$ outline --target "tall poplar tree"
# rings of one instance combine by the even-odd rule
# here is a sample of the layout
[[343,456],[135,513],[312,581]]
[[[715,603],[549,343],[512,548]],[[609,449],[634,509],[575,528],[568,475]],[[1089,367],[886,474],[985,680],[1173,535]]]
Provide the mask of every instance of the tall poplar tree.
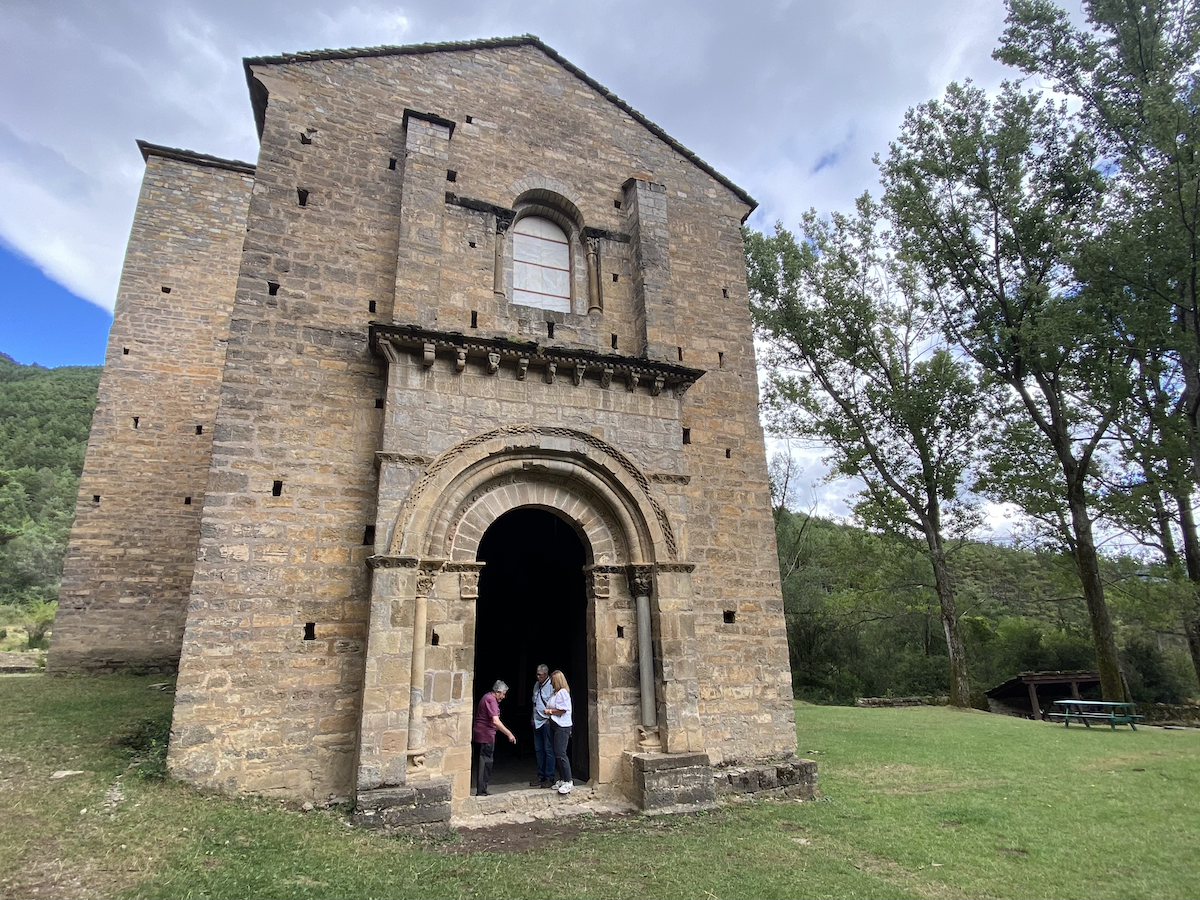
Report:
[[826,222],[810,211],[803,220],[804,240],[800,243],[778,223],[773,236],[747,232],[747,254],[752,311],[759,335],[767,345],[768,388],[766,394],[768,420],[776,432],[815,438],[828,448],[834,473],[861,479],[864,486],[853,508],[864,524],[922,540],[932,568],[950,666],[950,703],[964,708],[970,705],[967,663],[946,555],[947,532],[967,529],[975,522],[974,509],[960,495],[978,432],[979,393],[967,369],[943,346],[935,313],[921,301],[912,275],[897,261],[877,229],[882,211],[864,194],[854,216],[835,214]]
[[[1122,419],[1125,455],[1142,473],[1137,493],[1152,508],[1148,529],[1169,567],[1186,573],[1193,594],[1183,622],[1196,673],[1200,678],[1200,542],[1196,527],[1195,488],[1200,481],[1200,120],[1200,3],[1195,0],[1084,0],[1087,29],[1075,28],[1064,10],[1045,0],[1009,0],[1007,24],[995,57],[1037,77],[1079,104],[1079,115],[1106,160],[1107,189],[1094,239],[1082,246],[1074,261],[1078,278],[1097,303],[1114,296],[1135,298],[1141,308],[1142,326],[1126,336],[1139,350],[1136,404]],[[1183,565],[1178,559],[1178,543],[1183,547]]]
[[989,493],[1061,522],[1059,532],[1074,558],[1089,616],[1104,698],[1115,700],[1127,698],[1100,572],[1094,529],[1093,474],[1103,461],[1099,451],[1130,393],[1130,350],[1121,344],[1120,304],[1098,304],[1084,294],[1071,266],[1072,251],[1087,237],[1102,194],[1103,182],[1093,164],[1097,151],[1086,133],[1074,128],[1064,108],[1007,83],[993,103],[977,87],[951,84],[943,98],[909,110],[900,134],[881,166],[888,209],[907,258],[917,265],[942,311],[948,335],[987,373],[993,384],[998,438],[990,447]]

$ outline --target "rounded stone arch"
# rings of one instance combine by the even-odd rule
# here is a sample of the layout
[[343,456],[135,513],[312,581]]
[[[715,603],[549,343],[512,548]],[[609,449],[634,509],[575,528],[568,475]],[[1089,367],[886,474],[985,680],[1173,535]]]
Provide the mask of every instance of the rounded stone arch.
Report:
[[585,224],[581,209],[582,198],[571,186],[555,179],[537,175],[530,175],[515,182],[509,187],[513,198],[510,207],[516,211],[518,219],[525,215],[542,215],[552,219],[570,234],[582,232]]
[[[511,184],[512,199],[510,206],[516,213],[508,231],[512,235],[523,218],[534,217],[546,219],[562,230],[567,240],[570,293],[570,313],[585,314],[591,306],[589,283],[588,255],[584,237],[585,222],[581,209],[582,200],[578,193],[568,185],[555,179],[537,175],[530,175]],[[514,281],[513,240],[507,242],[504,261],[506,293],[515,303]]]
[[525,505],[552,511],[576,530],[592,565],[645,565],[677,559],[677,547],[672,527],[661,505],[650,495],[648,479],[626,455],[594,436],[567,428],[525,424],[502,427],[463,441],[437,456],[413,488],[398,515],[389,544],[389,554],[464,561],[473,560],[486,528],[504,513]]

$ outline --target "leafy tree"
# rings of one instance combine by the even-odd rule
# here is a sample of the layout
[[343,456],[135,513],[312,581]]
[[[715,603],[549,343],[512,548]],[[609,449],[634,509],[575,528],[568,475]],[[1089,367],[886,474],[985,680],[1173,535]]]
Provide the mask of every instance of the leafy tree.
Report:
[[943,99],[911,109],[882,169],[887,204],[907,257],[919,266],[944,315],[946,332],[991,378],[997,435],[989,451],[990,468],[980,485],[998,499],[1015,503],[1053,527],[1074,557],[1087,606],[1104,697],[1114,699],[1126,696],[1093,533],[1093,474],[1101,462],[1098,452],[1129,393],[1130,354],[1114,324],[1129,306],[1097,303],[1082,294],[1069,264],[1069,250],[1084,236],[1103,186],[1094,165],[1095,149],[1088,136],[1071,126],[1065,109],[1006,84],[994,103],[975,87],[950,85]]
[[[1082,247],[1075,264],[1080,279],[1093,294],[1124,294],[1137,299],[1144,318],[1141,329],[1126,338],[1139,349],[1136,407],[1120,421],[1126,462],[1135,474],[1130,480],[1130,501],[1116,511],[1118,520],[1144,535],[1150,535],[1176,578],[1185,574],[1193,589],[1182,619],[1196,673],[1200,678],[1200,541],[1197,537],[1193,493],[1200,480],[1200,233],[1200,163],[1197,152],[1200,133],[1200,5],[1194,0],[1085,0],[1087,30],[1074,27],[1065,12],[1046,0],[1009,0],[1007,25],[995,57],[1043,80],[1080,103],[1080,115],[1108,162],[1108,187],[1095,238]],[[1184,556],[1181,562],[1172,533],[1181,535]]]
[[752,314],[759,333],[767,345],[768,387],[765,406],[775,431],[820,439],[830,450],[834,474],[859,478],[865,485],[854,507],[863,523],[923,540],[932,570],[949,659],[951,704],[970,705],[969,680],[946,555],[946,532],[974,525],[973,508],[960,498],[960,489],[978,431],[978,392],[968,372],[940,343],[935,314],[917,298],[914,279],[897,261],[875,228],[882,215],[876,204],[864,194],[853,217],[836,214],[827,222],[811,212],[804,217],[802,244],[778,223],[771,238],[751,231],[746,236]]
[[1200,481],[1200,305],[1200,161],[1197,157],[1200,134],[1200,5],[1194,0],[1083,0],[1088,29],[1074,27],[1066,13],[1047,0],[1007,0],[1009,18],[995,58],[1047,80],[1054,89],[1080,101],[1080,116],[1109,162],[1109,189],[1101,241],[1093,243],[1087,260],[1092,276],[1103,272],[1146,304],[1166,309],[1175,326],[1166,333],[1170,349],[1180,357],[1185,385],[1179,399],[1179,412],[1186,421],[1195,483]]

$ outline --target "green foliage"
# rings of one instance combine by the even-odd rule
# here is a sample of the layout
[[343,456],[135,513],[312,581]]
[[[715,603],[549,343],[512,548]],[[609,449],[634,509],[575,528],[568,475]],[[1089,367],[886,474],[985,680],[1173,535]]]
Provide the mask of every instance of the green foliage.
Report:
[[130,760],[130,768],[140,777],[153,780],[163,780],[167,774],[166,761],[172,717],[172,709],[159,709],[154,715],[138,720],[116,739],[115,743]]
[[778,222],[771,237],[748,229],[745,233],[751,308],[757,332],[767,346],[768,386],[764,403],[768,423],[777,434],[818,439],[830,449],[834,473],[862,479],[866,486],[857,499],[856,512],[865,522],[925,539],[930,529],[967,530],[976,521],[961,489],[978,431],[979,393],[968,371],[942,346],[936,316],[917,295],[912,273],[898,262],[885,236],[875,233],[882,211],[866,194],[858,200],[854,217],[834,213],[827,222],[811,211],[805,215],[801,243]]
[[[1088,27],[1075,28],[1066,12],[1046,0],[1010,0],[1006,28],[995,57],[1036,77],[1079,104],[1079,119],[1096,141],[1104,160],[1106,192],[1085,240],[1076,243],[1072,260],[1083,298],[1091,305],[1125,310],[1111,319],[1114,331],[1133,356],[1131,400],[1114,421],[1122,468],[1112,477],[1105,514],[1159,552],[1168,568],[1185,568],[1192,587],[1190,603],[1179,613],[1192,650],[1194,671],[1200,676],[1200,539],[1197,535],[1193,494],[1200,479],[1200,159],[1200,5],[1192,0],[1150,0],[1140,3],[1088,0],[1082,4]],[[1179,561],[1176,540],[1182,538],[1184,560]]]
[[22,366],[0,353],[0,619],[28,627],[31,647],[42,645],[45,632],[53,618],[63,560],[71,526],[100,372],[99,367],[67,367],[48,369],[37,366]]
[[[928,559],[919,545],[894,537],[803,515],[777,509],[777,536],[795,697],[812,703],[847,705],[864,696],[946,695],[949,687],[946,653]],[[947,556],[961,610],[961,630],[968,657],[971,693],[978,705],[982,692],[1022,672],[1096,670],[1086,609],[1071,560],[1059,553],[963,541]],[[1179,702],[1199,694],[1177,620],[1153,594],[1173,588],[1170,582],[1150,576],[1133,559],[1104,560],[1103,575],[1112,588],[1121,660],[1135,702]]]
[[0,352],[0,470],[24,468],[55,470],[63,466],[78,477],[82,471],[86,440],[96,399],[100,367],[63,367],[48,369],[35,365],[23,366]]

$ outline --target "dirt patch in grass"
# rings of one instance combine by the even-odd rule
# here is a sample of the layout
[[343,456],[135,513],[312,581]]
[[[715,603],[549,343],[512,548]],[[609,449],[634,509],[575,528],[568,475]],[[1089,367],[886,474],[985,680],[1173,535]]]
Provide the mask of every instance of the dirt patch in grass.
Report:
[[429,842],[429,848],[448,853],[463,854],[482,852],[517,853],[538,849],[557,843],[574,840],[583,834],[612,830],[629,824],[634,818],[620,813],[590,816],[576,816],[522,823],[509,823],[493,826],[459,830],[448,838]]
[[64,900],[113,895],[134,885],[142,873],[133,874],[119,871],[101,861],[79,860],[68,863],[61,858],[61,849],[56,841],[51,841],[36,850],[28,853],[19,872],[6,879],[0,880],[0,897]]

